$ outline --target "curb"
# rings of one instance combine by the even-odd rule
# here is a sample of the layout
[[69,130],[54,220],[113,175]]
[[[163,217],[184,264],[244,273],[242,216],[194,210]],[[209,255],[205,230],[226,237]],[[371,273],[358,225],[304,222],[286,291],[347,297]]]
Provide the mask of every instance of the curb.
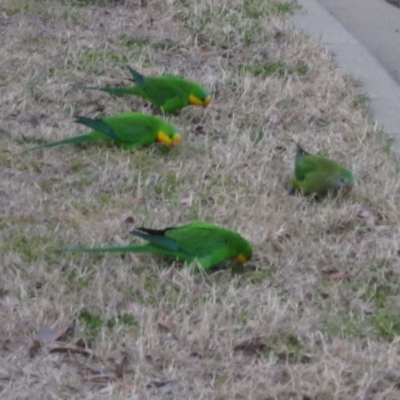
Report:
[[335,54],[335,58],[342,73],[350,74],[363,83],[363,92],[369,96],[369,104],[373,118],[378,124],[393,140],[393,148],[397,154],[400,154],[400,87],[394,78],[388,73],[377,59],[337,20],[315,0],[296,0],[302,8],[294,13],[291,19],[294,26],[310,36],[313,41],[318,43],[324,48]]

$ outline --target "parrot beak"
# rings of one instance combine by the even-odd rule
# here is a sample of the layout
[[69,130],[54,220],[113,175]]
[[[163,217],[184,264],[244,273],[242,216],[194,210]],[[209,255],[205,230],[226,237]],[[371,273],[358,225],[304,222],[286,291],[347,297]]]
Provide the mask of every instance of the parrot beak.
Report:
[[211,100],[211,96],[209,96],[204,100],[203,104],[203,108],[205,108],[210,104]]
[[208,96],[203,100],[193,95],[190,95],[189,98],[189,104],[192,105],[200,106],[204,107],[204,108],[208,106],[208,105],[211,101],[211,97],[209,96]]
[[173,147],[179,143],[181,139],[181,136],[178,134],[177,133],[172,136],[172,138],[166,134],[162,131],[159,131],[157,134],[155,142],[164,143],[162,144],[167,145]]
[[237,254],[234,258],[233,256],[233,260],[241,264],[245,263],[247,260],[247,258],[242,254]]
[[171,147],[175,147],[180,141],[181,140],[181,136],[178,134],[174,134],[173,138],[172,136]]

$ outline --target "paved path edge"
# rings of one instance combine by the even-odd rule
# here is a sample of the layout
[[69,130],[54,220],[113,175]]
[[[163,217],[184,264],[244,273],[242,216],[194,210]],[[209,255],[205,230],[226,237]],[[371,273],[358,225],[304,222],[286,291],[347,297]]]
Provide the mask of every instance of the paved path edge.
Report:
[[362,91],[370,98],[369,104],[374,119],[378,124],[393,140],[393,147],[397,154],[400,154],[400,87],[395,80],[384,68],[376,58],[337,20],[315,0],[296,0],[301,7],[292,17],[291,21],[296,28],[310,36],[313,41],[318,43],[324,48],[334,53],[335,58],[342,73],[350,74],[363,83]]

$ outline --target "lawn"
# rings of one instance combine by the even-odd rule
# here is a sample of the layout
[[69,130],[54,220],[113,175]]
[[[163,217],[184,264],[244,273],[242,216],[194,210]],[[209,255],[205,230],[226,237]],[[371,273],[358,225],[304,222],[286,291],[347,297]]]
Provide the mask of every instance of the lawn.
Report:
[[[400,273],[399,180],[397,159],[385,134],[380,131],[367,111],[367,100],[354,79],[340,74],[331,55],[294,29],[288,20],[295,4],[260,0],[145,0],[137,1],[75,0],[2,0],[0,7],[0,363],[0,399],[133,399],[396,400],[400,399]],[[74,123],[74,115],[93,117],[128,111],[155,112],[148,103],[137,97],[113,97],[101,92],[77,90],[73,85],[131,85],[127,64],[147,75],[176,74],[201,82],[214,96],[209,108],[189,107],[165,119],[179,126],[183,141],[172,150],[156,144],[133,152],[102,143],[57,147],[23,153],[30,146],[87,132],[83,126]],[[195,220],[210,221],[238,232],[253,244],[254,256],[242,269],[227,263],[209,273],[198,272],[172,260],[150,255],[57,253],[58,247],[123,245],[135,240],[128,232],[136,227],[162,228]],[[308,151],[335,159],[353,170],[357,183],[350,195],[329,196],[319,201],[287,194],[296,148],[297,141]]]

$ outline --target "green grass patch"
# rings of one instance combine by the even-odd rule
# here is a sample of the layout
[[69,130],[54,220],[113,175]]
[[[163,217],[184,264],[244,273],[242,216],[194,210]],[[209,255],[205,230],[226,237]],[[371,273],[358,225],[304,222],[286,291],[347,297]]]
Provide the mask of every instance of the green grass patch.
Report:
[[85,308],[83,309],[82,309],[78,317],[78,320],[84,325],[85,331],[85,335],[90,338],[95,339],[100,331],[103,325],[103,321],[100,315],[91,312],[87,309]]
[[249,18],[262,18],[269,15],[274,13],[283,14],[289,14],[293,12],[294,8],[293,3],[276,1],[260,0],[243,0],[243,11],[245,16]]

